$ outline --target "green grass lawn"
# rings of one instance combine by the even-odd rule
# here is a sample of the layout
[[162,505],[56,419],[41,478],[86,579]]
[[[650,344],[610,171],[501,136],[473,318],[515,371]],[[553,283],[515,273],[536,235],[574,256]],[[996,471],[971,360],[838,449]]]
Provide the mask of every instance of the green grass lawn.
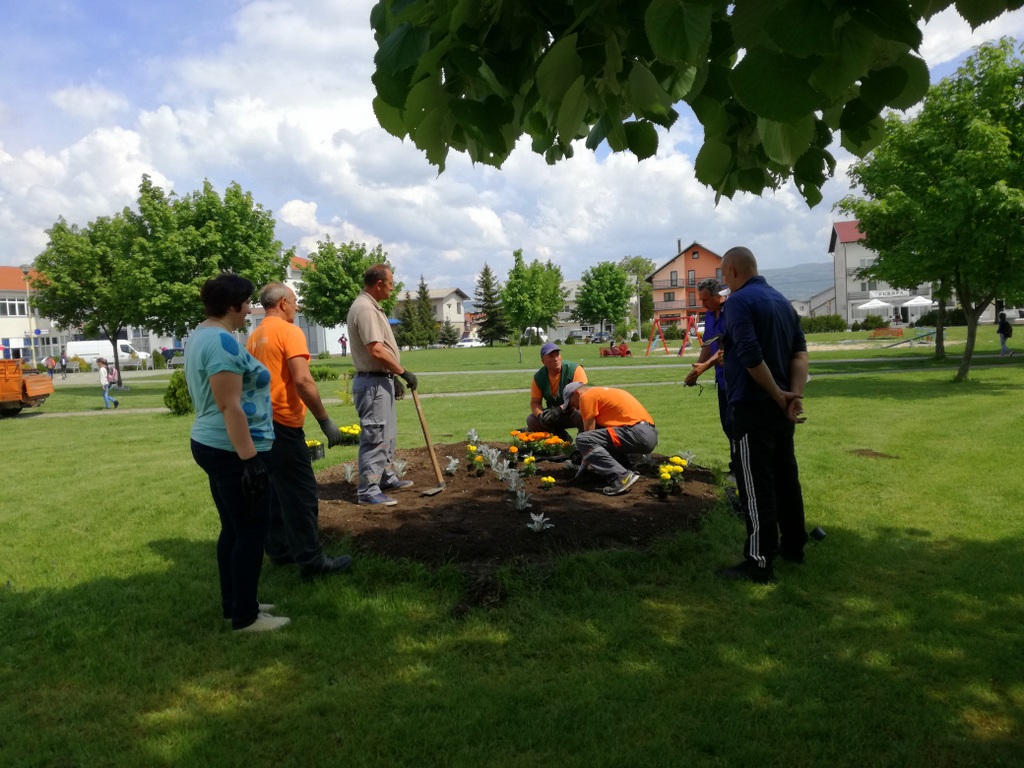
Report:
[[[80,418],[16,418],[0,422],[10,477],[0,515],[0,764],[7,766],[738,766],[1019,766],[1024,722],[1020,507],[1024,486],[1016,460],[1024,370],[1012,364],[977,369],[968,383],[952,385],[950,370],[920,370],[913,359],[896,360],[904,369],[817,377],[807,386],[807,423],[798,428],[797,444],[809,524],[824,526],[828,538],[809,546],[806,566],[780,564],[774,587],[721,582],[712,570],[739,560],[742,525],[716,509],[699,532],[680,535],[647,552],[603,552],[563,558],[552,568],[507,569],[508,602],[456,620],[449,614],[461,590],[458,572],[362,556],[351,576],[303,586],[291,571],[265,567],[260,594],[293,622],[273,635],[237,637],[220,618],[213,547],[218,526],[206,482],[187,450],[190,419],[132,409],[159,406],[162,384],[133,385],[119,413]],[[474,427],[484,440],[499,440],[526,415],[525,375],[536,368],[535,353],[517,369],[515,350],[422,350],[402,357],[412,370],[437,373],[422,379],[423,405],[436,443],[459,441]],[[721,468],[727,457],[713,392],[678,387],[685,372],[663,358],[654,369],[582,358],[600,383],[627,383],[657,419],[663,451],[693,450],[701,463]],[[411,401],[399,402],[400,448],[423,444]],[[66,393],[71,412],[103,406],[96,387]],[[330,450],[320,466],[354,459],[354,447]],[[355,420],[351,405],[330,407],[338,424]],[[63,401],[55,396],[42,409],[52,414]],[[486,367],[523,372],[492,377]]]

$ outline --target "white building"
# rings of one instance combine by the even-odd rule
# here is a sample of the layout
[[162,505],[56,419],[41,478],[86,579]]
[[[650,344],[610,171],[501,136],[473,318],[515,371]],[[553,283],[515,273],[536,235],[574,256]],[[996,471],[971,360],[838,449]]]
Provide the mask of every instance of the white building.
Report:
[[[842,315],[849,324],[864,320],[868,314],[879,315],[885,319],[897,322],[911,322],[931,307],[922,300],[932,301],[931,284],[923,284],[911,289],[894,288],[883,281],[865,280],[857,277],[858,270],[874,263],[878,255],[863,244],[865,236],[860,230],[858,221],[834,222],[829,249],[834,261],[835,297],[834,313]],[[915,299],[924,306],[902,306]],[[873,301],[873,306],[865,309],[861,307]]]
[[22,358],[40,362],[48,356],[58,356],[62,347],[72,338],[70,332],[62,330],[47,318],[40,317],[37,309],[29,310],[27,300],[34,291],[28,286],[25,273],[21,267],[0,266],[0,348],[0,357],[5,359]]

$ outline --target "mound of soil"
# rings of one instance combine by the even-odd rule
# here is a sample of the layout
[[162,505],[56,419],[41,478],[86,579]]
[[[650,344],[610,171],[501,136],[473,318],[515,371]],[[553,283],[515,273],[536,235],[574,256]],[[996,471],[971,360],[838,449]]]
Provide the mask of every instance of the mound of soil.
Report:
[[[711,471],[697,466],[687,467],[681,487],[665,499],[659,498],[655,473],[665,457],[655,456],[655,465],[634,467],[643,477],[627,494],[609,497],[601,493],[602,481],[589,471],[576,478],[576,468],[567,462],[539,460],[537,475],[525,479],[532,507],[519,512],[509,503],[513,495],[489,468],[480,477],[466,470],[465,443],[434,446],[442,470],[448,465],[447,456],[460,458],[460,466],[454,475],[444,475],[445,489],[432,497],[421,493],[438,486],[426,448],[397,451],[396,458],[408,461],[405,478],[415,481],[414,487],[391,495],[400,503],[392,507],[357,506],[355,485],[345,480],[344,464],[319,472],[320,527],[328,538],[349,536],[358,549],[393,558],[406,558],[433,565],[453,563],[476,575],[507,563],[543,563],[559,555],[585,550],[646,547],[656,540],[682,530],[692,530],[717,500],[718,494]],[[554,526],[539,533],[529,530],[530,513],[543,513]],[[541,476],[555,477],[555,486],[549,490],[540,489]]]

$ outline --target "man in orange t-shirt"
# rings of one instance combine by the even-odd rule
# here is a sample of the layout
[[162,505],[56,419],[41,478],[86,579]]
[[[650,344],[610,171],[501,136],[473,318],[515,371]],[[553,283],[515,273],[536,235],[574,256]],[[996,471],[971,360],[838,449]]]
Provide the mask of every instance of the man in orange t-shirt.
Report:
[[607,495],[618,495],[627,492],[640,478],[639,474],[625,468],[621,462],[627,460],[628,454],[649,454],[657,447],[658,436],[653,419],[647,410],[628,392],[610,387],[594,387],[574,381],[563,388],[565,402],[562,409],[577,408],[582,416],[583,430],[577,437],[576,444],[582,456],[583,466],[601,476],[608,484],[602,491]]
[[272,562],[279,565],[298,562],[300,579],[307,580],[348,570],[352,561],[348,555],[333,557],[324,554],[318,535],[318,509],[317,486],[303,428],[308,406],[332,448],[342,442],[340,431],[328,415],[309,369],[309,353],[304,334],[294,323],[298,305],[294,292],[283,283],[270,283],[260,292],[260,302],[266,313],[266,317],[249,338],[246,349],[269,370],[271,375],[270,391],[275,438],[271,454],[270,469],[274,500],[265,549]]

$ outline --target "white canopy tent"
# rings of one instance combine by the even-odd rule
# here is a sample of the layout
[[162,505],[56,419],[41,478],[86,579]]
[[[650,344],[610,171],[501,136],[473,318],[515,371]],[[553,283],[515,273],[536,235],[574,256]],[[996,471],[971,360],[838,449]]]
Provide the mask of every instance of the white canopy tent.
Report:
[[893,305],[875,298],[855,308],[859,310],[870,310],[887,308],[891,308]]
[[916,296],[901,304],[902,307],[908,307],[915,308],[936,306],[938,303],[924,296]]

